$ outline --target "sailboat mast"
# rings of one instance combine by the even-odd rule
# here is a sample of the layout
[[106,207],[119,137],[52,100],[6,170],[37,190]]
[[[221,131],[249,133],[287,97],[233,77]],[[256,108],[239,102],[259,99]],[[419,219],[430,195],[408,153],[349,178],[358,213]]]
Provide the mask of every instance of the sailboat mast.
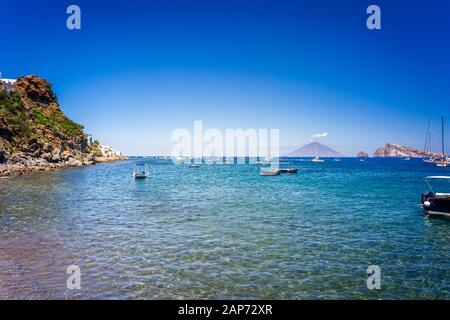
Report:
[[442,154],[444,159],[445,159],[445,155],[444,142],[444,118],[442,115]]
[[426,138],[424,149],[424,153],[428,153],[428,150],[430,146],[429,145],[430,137],[430,133],[431,117],[428,122],[428,124]]
[[429,136],[429,152],[431,155],[432,151],[432,136],[431,131],[430,129]]

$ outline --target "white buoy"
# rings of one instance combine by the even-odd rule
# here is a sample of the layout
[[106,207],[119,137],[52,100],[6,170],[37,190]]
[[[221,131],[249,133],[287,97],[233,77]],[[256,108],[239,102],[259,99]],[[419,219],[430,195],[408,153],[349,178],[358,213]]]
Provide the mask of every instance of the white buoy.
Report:
[[430,207],[431,205],[432,204],[428,201],[426,201],[422,204],[426,207]]

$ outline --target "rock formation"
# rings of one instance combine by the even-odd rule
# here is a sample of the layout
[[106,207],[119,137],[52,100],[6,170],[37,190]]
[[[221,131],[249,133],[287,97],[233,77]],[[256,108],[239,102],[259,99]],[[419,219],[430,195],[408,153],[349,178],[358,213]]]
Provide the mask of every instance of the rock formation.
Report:
[[364,151],[360,151],[357,153],[357,157],[360,158],[365,158],[369,157],[368,153]]
[[432,153],[428,153],[413,147],[408,147],[390,143],[386,143],[383,148],[378,148],[374,153],[374,157],[411,157],[420,158],[434,156],[439,156],[439,154]]
[[72,121],[61,111],[58,100],[49,82],[34,75],[24,77],[19,77],[15,83],[13,91],[0,90],[0,176],[18,172],[41,170],[51,170],[59,167],[89,165],[99,161],[107,160],[102,155],[98,144],[87,145],[87,136],[83,131],[83,126]]

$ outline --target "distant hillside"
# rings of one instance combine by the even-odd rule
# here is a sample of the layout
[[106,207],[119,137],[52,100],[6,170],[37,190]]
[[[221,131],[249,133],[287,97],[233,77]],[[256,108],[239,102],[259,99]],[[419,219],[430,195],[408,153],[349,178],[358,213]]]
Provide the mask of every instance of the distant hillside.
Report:
[[286,155],[286,156],[291,157],[313,157],[317,156],[322,157],[342,157],[343,155],[327,146],[324,145],[317,142],[312,142],[308,144],[307,144],[300,148]]
[[440,157],[440,153],[427,153],[423,151],[413,147],[408,147],[390,143],[386,143],[382,148],[378,148],[374,153],[374,157],[411,157],[420,158],[427,157],[431,156]]

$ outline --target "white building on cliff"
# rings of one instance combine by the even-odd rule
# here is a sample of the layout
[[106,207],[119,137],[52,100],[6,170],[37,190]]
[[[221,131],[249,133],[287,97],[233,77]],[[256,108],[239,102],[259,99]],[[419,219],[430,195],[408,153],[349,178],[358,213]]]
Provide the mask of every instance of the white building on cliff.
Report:
[[101,152],[103,156],[104,157],[108,158],[117,157],[121,157],[124,155],[119,151],[115,150],[109,146],[100,145],[99,147]]
[[13,91],[14,87],[14,83],[16,82],[16,79],[7,79],[2,77],[2,73],[0,71],[0,81],[2,85],[2,89],[5,91]]

